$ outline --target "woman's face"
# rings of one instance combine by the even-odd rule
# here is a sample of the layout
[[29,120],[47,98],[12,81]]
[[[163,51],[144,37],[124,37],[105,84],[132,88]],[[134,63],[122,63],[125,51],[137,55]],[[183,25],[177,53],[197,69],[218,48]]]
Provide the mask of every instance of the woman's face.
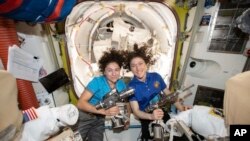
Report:
[[106,67],[104,71],[104,74],[109,82],[113,83],[117,83],[116,82],[120,77],[120,72],[121,68],[119,66],[116,62],[113,62],[109,63]]
[[144,60],[140,57],[137,57],[133,58],[130,62],[130,67],[132,72],[139,80],[144,81],[145,81],[146,78],[147,66]]

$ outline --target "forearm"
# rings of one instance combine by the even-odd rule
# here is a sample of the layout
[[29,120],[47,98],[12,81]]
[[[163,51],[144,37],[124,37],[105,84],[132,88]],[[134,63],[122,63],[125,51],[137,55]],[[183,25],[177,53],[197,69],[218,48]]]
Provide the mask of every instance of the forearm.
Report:
[[96,107],[87,102],[80,102],[82,103],[78,103],[77,106],[79,109],[85,112],[96,114],[106,115],[105,114],[105,110],[103,109],[98,110],[95,108]]
[[126,103],[127,113],[128,117],[130,117],[131,111],[131,107],[129,103],[129,102]]
[[153,115],[149,113],[147,113],[143,111],[137,110],[138,111],[133,111],[133,112],[135,115],[136,116],[140,119],[154,120],[153,117]]
[[139,108],[138,102],[136,101],[131,101],[130,104],[132,110],[134,115],[139,118],[142,119],[153,120],[153,115],[149,113],[147,113],[143,111],[142,112]]
[[78,109],[82,110],[82,111],[90,113],[99,114],[105,115],[105,110],[102,109],[98,110],[96,109],[94,105],[90,104],[89,101],[93,95],[88,89],[85,89],[81,96],[80,95],[80,99],[78,101],[77,105]]

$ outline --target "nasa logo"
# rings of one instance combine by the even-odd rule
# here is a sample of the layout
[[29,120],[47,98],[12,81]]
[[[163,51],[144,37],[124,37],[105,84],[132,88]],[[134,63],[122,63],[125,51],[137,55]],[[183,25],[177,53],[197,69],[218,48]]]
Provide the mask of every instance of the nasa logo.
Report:
[[160,84],[157,80],[155,83],[154,81],[154,87],[157,88],[158,88]]

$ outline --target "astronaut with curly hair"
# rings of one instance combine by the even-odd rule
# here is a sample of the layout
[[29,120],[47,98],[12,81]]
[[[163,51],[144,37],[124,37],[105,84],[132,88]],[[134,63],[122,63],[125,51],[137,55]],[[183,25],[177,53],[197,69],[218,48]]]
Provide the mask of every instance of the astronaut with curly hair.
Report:
[[83,140],[94,141],[98,140],[99,141],[103,140],[104,127],[105,121],[105,116],[114,116],[119,114],[119,106],[114,106],[108,109],[96,109],[95,107],[104,97],[107,94],[112,90],[115,89],[119,92],[123,91],[127,87],[124,81],[120,79],[120,74],[121,68],[124,62],[124,58],[121,52],[117,50],[111,49],[111,50],[104,52],[98,63],[99,63],[99,68],[102,75],[94,77],[88,84],[78,100],[77,106],[79,110],[79,116],[78,129],[81,135]]

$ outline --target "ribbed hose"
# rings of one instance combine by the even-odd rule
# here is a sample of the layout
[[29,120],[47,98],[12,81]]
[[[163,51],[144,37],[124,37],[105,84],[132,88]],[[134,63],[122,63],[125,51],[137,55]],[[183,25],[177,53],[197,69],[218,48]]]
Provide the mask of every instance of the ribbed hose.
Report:
[[[8,50],[9,46],[15,45],[13,44],[19,45],[17,33],[15,28],[15,24],[13,20],[5,19],[7,18],[0,17],[0,57],[2,61],[5,68],[6,70],[7,68],[8,54]],[[38,108],[39,106],[38,100],[37,99],[32,85],[30,81],[23,80],[19,79],[17,79],[18,95],[19,108],[22,110],[24,110],[28,109],[32,107]],[[0,89],[3,89],[1,86],[0,87]]]

